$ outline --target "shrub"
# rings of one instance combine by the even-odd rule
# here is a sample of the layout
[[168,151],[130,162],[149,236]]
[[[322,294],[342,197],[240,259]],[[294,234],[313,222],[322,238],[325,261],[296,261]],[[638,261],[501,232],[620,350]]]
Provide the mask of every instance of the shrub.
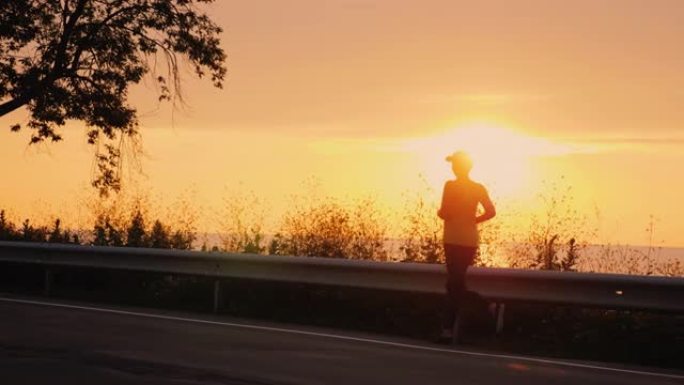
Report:
[[264,228],[264,203],[252,192],[247,194],[237,192],[233,192],[224,196],[223,201],[223,209],[218,220],[221,229],[220,236],[222,250],[230,252],[238,252],[260,254],[266,251],[265,243]]
[[295,197],[289,211],[285,214],[281,228],[271,241],[269,248],[270,253],[318,257],[377,260],[387,260],[389,254],[387,248],[387,228],[375,201],[371,199],[361,199],[346,205],[332,198],[318,199],[303,199],[303,197]]
[[442,221],[438,218],[437,213],[438,208],[435,202],[426,201],[422,194],[416,194],[406,199],[401,233],[400,260],[406,262],[419,262],[436,263],[444,261],[444,254],[442,242]]

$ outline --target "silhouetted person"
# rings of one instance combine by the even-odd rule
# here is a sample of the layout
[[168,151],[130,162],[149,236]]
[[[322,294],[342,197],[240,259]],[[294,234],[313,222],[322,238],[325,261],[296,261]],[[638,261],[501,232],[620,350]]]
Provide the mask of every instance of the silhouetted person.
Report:
[[[452,341],[458,338],[458,311],[464,297],[465,289],[465,278],[466,270],[474,261],[479,245],[478,223],[494,218],[496,211],[485,187],[481,184],[471,180],[469,174],[472,167],[472,162],[469,156],[463,152],[456,152],[445,159],[451,163],[456,179],[447,181],[444,187],[441,204],[438,215],[444,222],[444,228],[443,239],[448,277],[446,285],[447,293],[445,312],[442,328],[441,341]],[[481,215],[477,215],[479,204],[483,207],[484,211]]]

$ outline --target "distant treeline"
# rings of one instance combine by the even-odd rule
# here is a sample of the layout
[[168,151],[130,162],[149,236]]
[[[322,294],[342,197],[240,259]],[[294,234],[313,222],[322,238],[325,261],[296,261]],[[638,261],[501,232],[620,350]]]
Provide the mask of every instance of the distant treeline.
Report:
[[61,219],[56,219],[52,227],[44,226],[34,226],[28,218],[19,226],[7,219],[5,210],[0,210],[0,240],[7,241],[45,242],[54,243],[60,243],[81,244],[81,240],[78,234],[62,228]]
[[169,248],[176,249],[191,249],[196,237],[195,232],[178,229],[174,229],[157,219],[149,229],[141,210],[135,211],[126,225],[117,225],[107,216],[98,216],[90,233],[84,236],[83,231],[77,231],[63,228],[62,222],[58,217],[51,226],[32,224],[28,218],[18,225],[8,219],[5,210],[0,210],[0,240],[9,241],[43,242],[81,245],[137,247]]

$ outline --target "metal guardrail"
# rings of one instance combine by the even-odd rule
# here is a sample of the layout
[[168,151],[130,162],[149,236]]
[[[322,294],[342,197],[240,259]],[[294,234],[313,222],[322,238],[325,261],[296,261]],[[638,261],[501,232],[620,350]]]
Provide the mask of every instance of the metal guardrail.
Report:
[[[412,263],[395,263],[306,257],[272,256],[142,248],[102,247],[15,242],[0,242],[0,262],[9,262],[42,265],[46,267],[46,291],[50,285],[50,268],[62,266],[141,271],[208,276],[217,278],[215,288],[215,306],[220,293],[220,278],[242,278],[414,292],[443,293],[446,274],[443,265]],[[489,301],[500,303],[511,302],[532,302],[620,309],[637,309],[684,313],[684,278],[560,272],[489,268],[470,268],[467,275],[467,287]]]

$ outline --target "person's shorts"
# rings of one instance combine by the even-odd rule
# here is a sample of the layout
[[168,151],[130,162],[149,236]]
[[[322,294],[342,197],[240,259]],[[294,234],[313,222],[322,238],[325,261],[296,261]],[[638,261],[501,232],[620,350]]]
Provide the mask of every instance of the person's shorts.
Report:
[[474,263],[477,252],[477,247],[472,247],[448,244],[444,244],[445,256],[448,271],[457,270],[463,270]]

